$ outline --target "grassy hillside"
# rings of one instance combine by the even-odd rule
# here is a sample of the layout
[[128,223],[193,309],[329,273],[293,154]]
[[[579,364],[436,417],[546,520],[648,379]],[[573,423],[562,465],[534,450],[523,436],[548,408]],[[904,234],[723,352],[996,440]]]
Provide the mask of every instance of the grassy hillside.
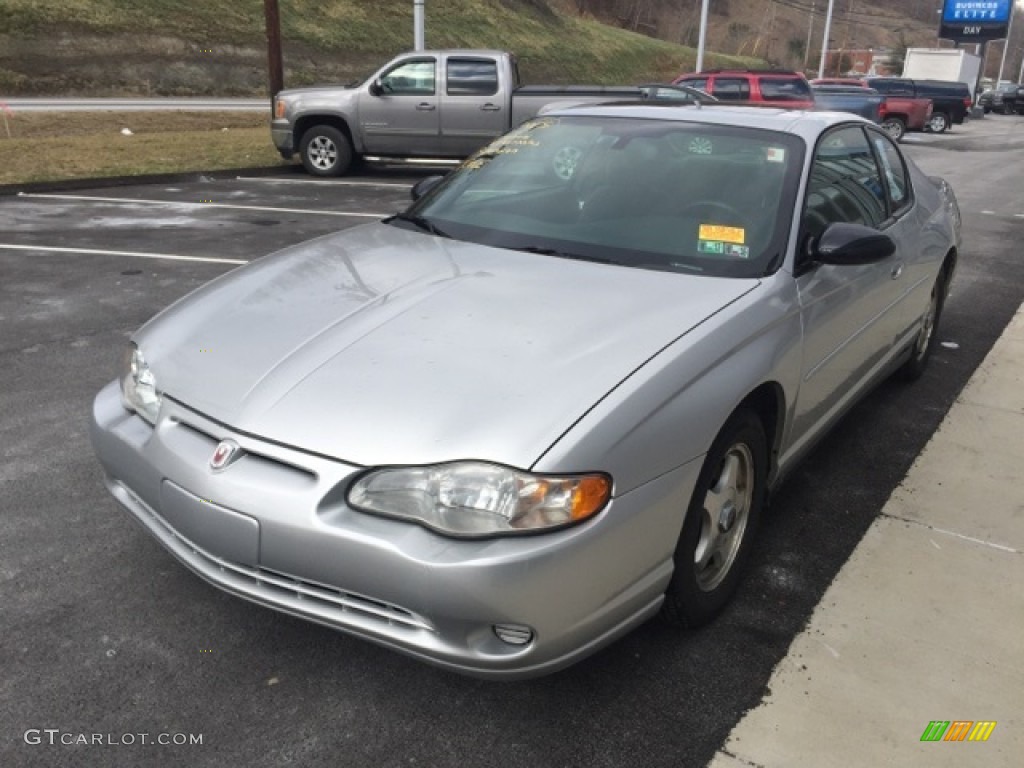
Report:
[[[266,53],[262,0],[0,0],[0,93],[89,95],[142,94],[262,95],[266,93]],[[520,56],[524,78],[532,82],[619,83],[667,79],[694,66],[695,50],[599,23],[592,18],[563,11],[566,5],[542,0],[428,0],[426,34],[428,47],[489,47],[513,50]],[[407,0],[280,0],[286,71],[285,82],[289,87],[316,81],[348,81],[364,75],[391,56],[412,46],[412,3]],[[706,55],[707,66],[758,64],[760,59]]]

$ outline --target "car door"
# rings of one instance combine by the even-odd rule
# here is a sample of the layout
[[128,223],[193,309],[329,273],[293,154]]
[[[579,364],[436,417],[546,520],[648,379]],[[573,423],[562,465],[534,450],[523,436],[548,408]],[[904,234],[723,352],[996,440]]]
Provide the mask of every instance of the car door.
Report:
[[445,61],[444,95],[441,105],[441,153],[446,156],[465,157],[502,134],[510,127],[505,95],[511,86],[507,84],[502,89],[499,77],[499,68],[495,59],[466,56],[448,56]]
[[364,151],[368,154],[437,156],[440,151],[440,115],[437,82],[438,61],[434,56],[418,56],[400,61],[377,78],[380,88],[362,94],[360,99],[359,120],[364,142]]
[[[798,257],[796,275],[804,337],[801,383],[796,403],[793,427],[794,449],[818,432],[896,353],[895,343],[906,320],[900,316],[904,268],[899,248],[895,254],[872,264],[850,266],[826,265],[813,262],[809,256]],[[815,150],[807,184],[801,222],[800,252],[806,255],[808,243],[821,235],[832,222],[851,222],[891,232],[892,223],[883,178],[864,126],[849,125],[836,128],[824,135]]]

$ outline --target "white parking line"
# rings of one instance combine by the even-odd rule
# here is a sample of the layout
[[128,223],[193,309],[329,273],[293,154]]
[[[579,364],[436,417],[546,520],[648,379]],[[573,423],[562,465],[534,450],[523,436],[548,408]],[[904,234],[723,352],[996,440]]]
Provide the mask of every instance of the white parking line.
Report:
[[249,206],[207,202],[195,202],[124,198],[81,195],[69,195],[34,193],[22,193],[17,196],[25,198],[31,198],[101,202],[120,204],[140,204],[170,206],[181,206],[199,208],[211,208],[304,214],[317,215],[356,217],[380,219],[388,215],[381,213],[364,213],[302,209],[258,206]]
[[366,187],[389,188],[408,190],[413,185],[404,183],[374,182],[314,179],[296,179],[249,177],[237,176],[236,180],[252,182],[275,184],[303,184],[320,185]]
[[101,255],[124,256],[140,258],[209,263],[219,263],[241,265],[249,262],[244,260],[210,257],[189,256],[170,254],[76,248],[35,245],[6,244],[0,243],[0,249],[27,251],[33,251],[95,255]]

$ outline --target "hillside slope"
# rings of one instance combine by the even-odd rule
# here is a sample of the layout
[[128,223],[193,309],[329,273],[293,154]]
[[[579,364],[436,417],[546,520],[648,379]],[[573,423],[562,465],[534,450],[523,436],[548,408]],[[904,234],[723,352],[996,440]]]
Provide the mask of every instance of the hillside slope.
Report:
[[[114,95],[119,94],[208,95],[265,95],[267,90],[265,29],[262,0],[0,0],[0,94]],[[524,78],[530,82],[618,83],[668,79],[695,65],[701,0],[427,0],[427,47],[490,47],[514,50],[520,57]],[[279,0],[287,86],[320,81],[350,81],[364,76],[389,57],[412,46],[412,0]],[[817,71],[828,0],[713,0],[710,5],[705,67],[769,65]],[[898,56],[907,46],[935,46],[935,0],[835,0],[830,49],[889,49]],[[1002,43],[994,43],[988,69],[997,68]],[[1010,58],[1013,67],[1020,59],[1016,52]]]
[[[258,0],[55,0],[0,0],[0,93],[90,95],[136,94],[257,95],[266,94],[266,52],[263,3]],[[561,3],[544,0],[428,0],[426,35],[428,47],[495,47],[517,52],[526,81],[615,83],[666,79],[694,66],[695,50],[600,22]],[[285,84],[291,86],[317,81],[349,81],[366,75],[393,54],[412,48],[412,3],[407,0],[279,0],[286,69]],[[710,55],[711,65],[752,65],[759,59]]]

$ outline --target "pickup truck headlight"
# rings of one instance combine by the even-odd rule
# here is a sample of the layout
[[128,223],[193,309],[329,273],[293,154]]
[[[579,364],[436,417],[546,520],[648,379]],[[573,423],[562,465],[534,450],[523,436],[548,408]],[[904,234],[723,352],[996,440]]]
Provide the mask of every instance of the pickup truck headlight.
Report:
[[125,352],[120,379],[123,405],[128,409],[135,412],[151,424],[155,424],[161,401],[161,394],[157,387],[155,377],[138,348],[133,343]]
[[558,476],[533,474],[494,464],[466,461],[429,466],[385,468],[370,471],[355,482],[348,492],[348,505],[358,510],[418,522],[443,534],[461,537],[478,537],[534,533],[559,528],[588,519],[604,508],[610,497],[612,483],[608,476],[600,473]]

